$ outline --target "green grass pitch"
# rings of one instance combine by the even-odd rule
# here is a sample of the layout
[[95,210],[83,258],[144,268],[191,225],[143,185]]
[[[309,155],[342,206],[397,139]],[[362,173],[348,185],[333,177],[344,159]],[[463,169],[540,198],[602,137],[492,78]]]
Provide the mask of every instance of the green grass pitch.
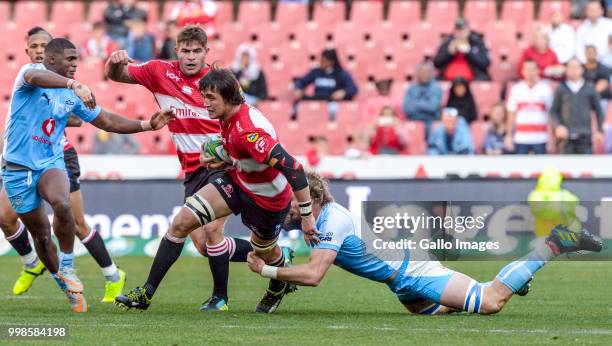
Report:
[[[30,291],[18,298],[11,295],[12,284],[20,269],[20,261],[15,257],[0,258],[0,324],[53,325],[64,324],[69,326],[69,338],[60,342],[82,345],[130,344],[134,345],[275,344],[375,344],[379,345],[412,344],[489,344],[496,342],[506,344],[612,344],[612,264],[601,262],[552,262],[538,273],[528,297],[514,297],[500,314],[492,316],[475,316],[464,314],[434,317],[409,315],[384,285],[353,276],[335,267],[318,288],[303,288],[286,298],[274,315],[259,315],[252,312],[266,285],[266,281],[248,270],[244,263],[232,263],[230,277],[230,312],[216,314],[202,313],[198,309],[202,301],[209,296],[211,289],[210,273],[206,259],[180,258],[158,290],[150,309],[143,313],[134,311],[124,312],[113,306],[100,303],[104,284],[100,271],[90,257],[78,258],[77,265],[91,308],[90,313],[79,315],[71,312],[66,299],[48,274],[38,280]],[[153,259],[147,258],[118,258],[117,263],[128,272],[128,289],[143,284]],[[450,268],[462,271],[481,281],[490,280],[504,264],[487,262],[449,263]],[[0,340],[0,344],[24,344],[23,340]],[[41,341],[24,341],[38,346]],[[298,262],[304,262],[306,258],[298,258]]]

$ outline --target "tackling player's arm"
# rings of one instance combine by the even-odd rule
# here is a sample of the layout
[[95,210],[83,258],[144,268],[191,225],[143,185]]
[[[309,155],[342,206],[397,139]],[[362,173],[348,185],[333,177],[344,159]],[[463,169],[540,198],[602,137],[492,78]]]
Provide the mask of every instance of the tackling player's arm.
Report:
[[175,118],[174,110],[169,110],[159,111],[154,114],[149,121],[138,121],[129,119],[120,115],[115,114],[102,109],[100,113],[95,119],[91,121],[91,124],[108,132],[121,133],[134,133],[146,131],[152,131],[161,129],[173,119]]
[[312,204],[307,177],[305,172],[301,163],[290,154],[277,142],[266,156],[266,163],[270,166],[281,172],[286,178],[292,188],[300,209],[300,213],[302,217],[302,230],[305,240],[308,245],[312,242],[319,243],[316,228],[316,222],[312,212]]
[[93,110],[96,106],[95,98],[89,87],[73,79],[69,79],[49,70],[34,69],[30,69],[25,72],[23,79],[27,84],[43,88],[65,88],[72,89],[75,93],[84,103],[88,108]]
[[71,114],[69,118],[66,126],[69,127],[81,127],[83,123],[83,120],[77,116],[76,116],[73,114]]
[[[336,251],[329,249],[313,249],[310,255],[309,262],[306,264],[289,267],[276,268],[276,274],[274,278],[283,281],[308,286],[318,286],[324,277],[326,273],[333,264],[337,255]],[[247,261],[250,269],[254,272],[260,274],[264,271],[265,262],[252,251],[248,256]]]
[[120,50],[112,53],[107,62],[105,66],[104,72],[106,77],[114,81],[124,83],[137,84],[138,82],[131,77],[128,71],[128,64],[135,62],[129,56],[126,50]]

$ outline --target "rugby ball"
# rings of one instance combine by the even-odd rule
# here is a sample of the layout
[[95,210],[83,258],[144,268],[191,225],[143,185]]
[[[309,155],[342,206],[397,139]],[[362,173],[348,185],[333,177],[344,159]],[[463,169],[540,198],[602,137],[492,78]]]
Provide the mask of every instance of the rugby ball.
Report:
[[221,162],[223,161],[231,165],[232,161],[227,153],[224,148],[222,140],[220,136],[212,136],[209,140],[204,143],[203,147],[203,151],[205,156],[215,158],[215,162]]

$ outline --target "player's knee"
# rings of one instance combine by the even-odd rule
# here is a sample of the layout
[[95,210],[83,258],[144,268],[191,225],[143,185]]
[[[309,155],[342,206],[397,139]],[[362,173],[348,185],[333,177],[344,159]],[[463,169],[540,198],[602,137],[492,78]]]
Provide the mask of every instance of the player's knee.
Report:
[[194,233],[198,233],[196,232],[192,233],[191,234],[191,238],[193,243],[195,247],[202,256],[207,257],[208,257],[208,254],[206,244],[206,239],[202,236],[194,236]]
[[501,299],[493,298],[486,298],[482,303],[480,308],[479,313],[485,315],[495,314],[501,311],[504,305],[505,305],[505,301]]
[[174,219],[171,227],[169,231],[168,231],[172,236],[180,238],[184,238],[188,236],[194,228],[193,221],[186,215],[180,212]]
[[187,210],[191,212],[199,226],[204,226],[216,219],[213,207],[211,205],[208,201],[197,194],[195,194],[192,196],[187,198],[184,205]]
[[52,241],[50,232],[37,232],[40,234],[33,235],[33,239],[36,247],[38,249],[46,249]]
[[259,240],[255,240],[251,239],[250,242],[253,249],[266,263],[270,261],[275,259],[276,255],[275,250],[277,246],[277,239],[270,241],[263,242]]
[[60,198],[49,202],[53,210],[55,215],[59,217],[64,217],[68,215],[72,212],[71,211],[70,201],[67,199]]

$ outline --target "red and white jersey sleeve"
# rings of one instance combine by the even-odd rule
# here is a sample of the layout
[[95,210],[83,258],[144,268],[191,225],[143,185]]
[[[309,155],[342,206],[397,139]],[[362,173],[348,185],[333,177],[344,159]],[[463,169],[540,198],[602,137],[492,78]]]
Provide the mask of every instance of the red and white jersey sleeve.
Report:
[[514,142],[521,144],[539,144],[548,142],[548,127],[549,119],[548,112],[552,104],[553,95],[552,90],[547,82],[540,81],[532,87],[529,87],[523,80],[512,87],[507,104],[508,111],[515,113],[515,117]]
[[222,124],[222,133],[225,149],[234,162],[234,169],[229,169],[229,174],[233,179],[257,204],[270,211],[280,211],[286,208],[292,197],[292,189],[284,175],[277,170],[265,163],[271,150],[278,144],[276,133],[272,125],[259,110],[243,103],[238,113]]
[[207,65],[199,74],[192,76],[185,76],[181,71],[177,61],[152,60],[142,64],[128,65],[128,72],[131,78],[151,91],[154,95],[161,109],[174,109],[176,113],[176,119],[169,123],[168,128],[173,133],[173,139],[182,168],[185,172],[192,172],[200,166],[199,158],[201,144],[208,135],[220,133],[219,121],[210,119],[204,105],[204,101],[198,89],[198,82],[210,69]]

